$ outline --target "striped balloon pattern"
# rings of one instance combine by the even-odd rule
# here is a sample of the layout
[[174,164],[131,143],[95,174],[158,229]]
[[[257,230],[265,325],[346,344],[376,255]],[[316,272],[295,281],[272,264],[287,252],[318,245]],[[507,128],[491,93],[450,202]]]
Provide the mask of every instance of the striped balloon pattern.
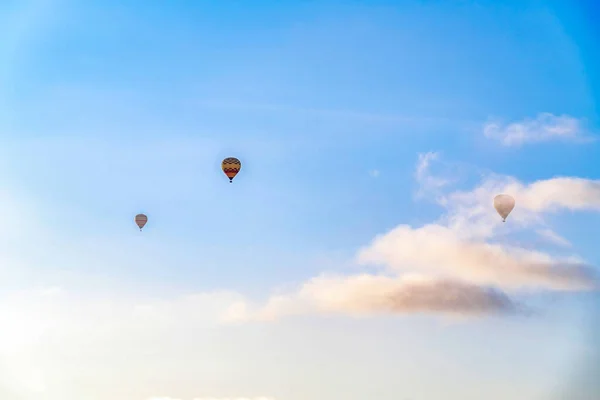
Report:
[[232,183],[233,178],[237,175],[241,168],[241,163],[239,159],[232,157],[228,157],[223,160],[221,165],[222,169],[225,174],[229,179],[230,183]]

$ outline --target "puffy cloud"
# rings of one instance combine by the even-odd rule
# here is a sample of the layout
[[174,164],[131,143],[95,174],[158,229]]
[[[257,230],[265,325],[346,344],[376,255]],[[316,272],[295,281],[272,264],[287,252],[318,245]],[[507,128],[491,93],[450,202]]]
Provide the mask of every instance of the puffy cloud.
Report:
[[358,317],[376,314],[398,314],[429,313],[468,316],[479,316],[495,314],[514,314],[525,310],[514,302],[504,293],[496,289],[478,286],[450,279],[438,279],[426,276],[410,275],[399,277],[390,277],[379,275],[362,274],[353,276],[322,276],[314,278],[303,284],[297,293],[290,295],[280,295],[271,297],[265,306],[251,311],[246,308],[232,317],[229,321],[260,320],[267,321],[290,315],[317,314],[340,314]]
[[544,253],[525,249],[463,239],[450,228],[433,224],[416,229],[402,225],[385,234],[378,237],[367,247],[360,251],[358,258],[361,263],[382,264],[397,272],[420,270],[460,279],[466,282],[509,288],[535,287],[556,290],[587,290],[595,288],[598,284],[593,268],[571,259],[557,260]]
[[506,146],[519,146],[526,143],[531,143],[540,142],[558,139],[575,141],[590,140],[586,136],[580,120],[576,118],[566,115],[557,116],[550,113],[540,113],[534,118],[528,118],[521,121],[505,124],[497,122],[489,122],[484,125],[483,130],[485,136],[491,139],[497,140]]

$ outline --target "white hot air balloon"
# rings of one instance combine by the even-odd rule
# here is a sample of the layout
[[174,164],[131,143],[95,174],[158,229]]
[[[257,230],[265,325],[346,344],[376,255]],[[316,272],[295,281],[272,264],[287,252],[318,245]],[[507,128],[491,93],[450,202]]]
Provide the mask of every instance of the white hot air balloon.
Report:
[[511,213],[515,206],[515,200],[512,196],[505,194],[499,194],[494,199],[494,207],[505,223],[507,217]]
[[135,223],[139,228],[141,232],[143,227],[144,227],[148,220],[148,217],[144,214],[139,214],[135,216]]

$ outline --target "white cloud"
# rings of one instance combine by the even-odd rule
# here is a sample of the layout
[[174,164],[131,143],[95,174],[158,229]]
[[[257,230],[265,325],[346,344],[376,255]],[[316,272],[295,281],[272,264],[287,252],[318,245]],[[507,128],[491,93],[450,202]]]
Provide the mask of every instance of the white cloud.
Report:
[[434,224],[415,229],[402,225],[379,237],[359,253],[359,262],[381,264],[396,272],[423,271],[441,276],[452,277],[475,284],[492,285],[505,288],[521,288],[525,287],[544,288],[555,290],[585,290],[594,288],[596,284],[592,269],[584,264],[567,259],[561,260],[540,252],[464,239],[450,228]]
[[506,125],[498,122],[489,122],[484,125],[483,130],[485,136],[491,139],[496,140],[507,146],[519,146],[526,143],[531,143],[548,141],[557,139],[575,141],[589,140],[584,131],[581,120],[567,115],[563,115],[557,116],[550,113],[540,113],[534,119],[528,118],[518,122],[514,122]]

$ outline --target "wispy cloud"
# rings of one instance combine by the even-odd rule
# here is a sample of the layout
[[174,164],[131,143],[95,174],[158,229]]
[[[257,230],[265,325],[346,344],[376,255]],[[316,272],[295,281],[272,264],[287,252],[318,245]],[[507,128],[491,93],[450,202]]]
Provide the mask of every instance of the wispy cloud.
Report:
[[434,194],[439,194],[439,190],[451,183],[450,179],[441,178],[430,173],[431,163],[438,160],[440,156],[439,152],[418,153],[418,159],[415,171],[415,179],[419,186],[417,197],[421,197],[428,193]]
[[560,246],[565,247],[570,247],[573,245],[569,241],[552,230],[547,228],[543,229],[540,229],[536,231],[539,236],[550,243]]
[[486,137],[500,142],[505,146],[519,146],[528,143],[532,143],[543,142],[553,140],[564,140],[580,142],[593,140],[585,131],[582,120],[566,115],[556,115],[549,113],[540,113],[534,118],[527,118],[523,120],[506,124],[499,122],[488,122],[483,127],[483,132]]

